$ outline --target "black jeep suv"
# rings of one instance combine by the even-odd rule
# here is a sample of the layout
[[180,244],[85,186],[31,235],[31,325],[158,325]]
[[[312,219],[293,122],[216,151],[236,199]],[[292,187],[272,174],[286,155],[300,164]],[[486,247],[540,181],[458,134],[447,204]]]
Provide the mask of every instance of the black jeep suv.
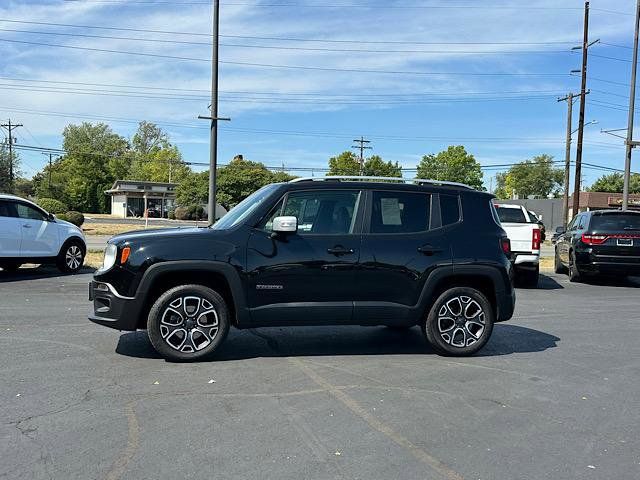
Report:
[[146,328],[153,347],[168,360],[196,360],[213,352],[223,341],[231,326],[242,329],[267,326],[376,325],[404,328],[420,325],[429,343],[441,354],[470,355],[481,349],[490,337],[494,323],[512,318],[515,300],[509,256],[510,245],[493,208],[490,195],[459,184],[419,180],[325,177],[269,185],[252,194],[210,228],[175,228],[117,235],[109,241],[103,267],[96,272],[89,288],[94,307],[89,319],[99,324],[126,331]]

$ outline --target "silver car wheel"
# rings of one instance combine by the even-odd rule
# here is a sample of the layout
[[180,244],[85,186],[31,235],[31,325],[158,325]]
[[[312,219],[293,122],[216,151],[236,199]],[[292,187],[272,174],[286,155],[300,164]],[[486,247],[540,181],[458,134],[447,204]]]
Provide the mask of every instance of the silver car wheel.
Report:
[[439,310],[437,319],[438,331],[442,339],[448,344],[454,347],[462,348],[470,346],[479,341],[486,329],[485,313],[479,303],[470,297],[466,296],[457,296],[445,302]]
[[81,265],[83,259],[82,250],[76,245],[71,245],[67,250],[65,256],[65,262],[67,266],[70,270],[77,270]]
[[185,296],[172,301],[164,311],[160,323],[160,333],[165,342],[173,349],[183,353],[193,353],[203,349],[213,342],[219,331],[219,322],[217,313],[213,305],[206,299],[195,296]]

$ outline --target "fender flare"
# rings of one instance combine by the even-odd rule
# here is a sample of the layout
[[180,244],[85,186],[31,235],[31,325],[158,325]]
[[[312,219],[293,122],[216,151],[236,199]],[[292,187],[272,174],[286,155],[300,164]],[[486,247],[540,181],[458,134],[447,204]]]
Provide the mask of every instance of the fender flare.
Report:
[[242,281],[238,272],[235,267],[228,263],[217,261],[193,260],[179,260],[162,262],[152,265],[145,271],[137,289],[135,296],[140,300],[141,304],[145,304],[155,281],[162,275],[173,272],[193,271],[215,273],[222,275],[227,282],[231,293],[233,304],[237,317],[238,325],[249,323],[248,318],[249,313],[246,307],[246,303]]
[[501,307],[500,296],[505,294],[505,280],[499,269],[490,265],[453,265],[451,266],[439,267],[429,274],[427,280],[419,298],[417,307],[422,312],[429,308],[434,295],[440,284],[448,279],[458,277],[483,277],[490,281],[496,296],[488,300],[496,307],[496,318],[500,318],[500,311]]

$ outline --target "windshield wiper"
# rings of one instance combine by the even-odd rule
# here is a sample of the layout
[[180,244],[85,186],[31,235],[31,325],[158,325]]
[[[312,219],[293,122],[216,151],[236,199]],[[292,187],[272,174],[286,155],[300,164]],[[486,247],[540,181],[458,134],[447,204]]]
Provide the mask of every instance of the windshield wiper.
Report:
[[627,226],[623,228],[625,229],[623,230],[640,230],[640,228],[637,227]]

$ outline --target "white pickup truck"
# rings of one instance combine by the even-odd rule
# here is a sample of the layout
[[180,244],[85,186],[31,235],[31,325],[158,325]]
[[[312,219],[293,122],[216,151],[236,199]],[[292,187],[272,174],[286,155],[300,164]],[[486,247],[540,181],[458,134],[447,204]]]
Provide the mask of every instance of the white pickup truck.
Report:
[[541,235],[541,229],[536,220],[532,218],[524,206],[495,203],[495,207],[502,226],[511,242],[512,259],[515,269],[516,281],[534,288],[538,282]]

